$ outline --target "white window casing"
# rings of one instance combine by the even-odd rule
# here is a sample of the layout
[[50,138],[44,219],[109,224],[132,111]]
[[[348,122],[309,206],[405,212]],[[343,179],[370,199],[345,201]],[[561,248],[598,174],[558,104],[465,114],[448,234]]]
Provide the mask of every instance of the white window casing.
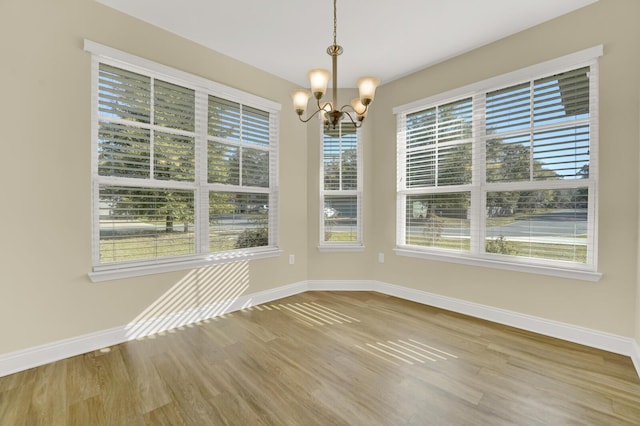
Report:
[[360,251],[364,249],[362,238],[362,149],[361,132],[349,120],[342,120],[334,129],[321,126],[320,163],[320,220],[319,251]]
[[192,268],[216,263],[278,255],[278,152],[279,104],[85,39],[85,50],[92,54],[92,144],[93,266],[90,279],[97,281]]
[[397,254],[409,256],[595,281],[602,275],[597,270],[598,98],[598,58],[604,53],[601,45],[570,55],[394,108],[397,120]]

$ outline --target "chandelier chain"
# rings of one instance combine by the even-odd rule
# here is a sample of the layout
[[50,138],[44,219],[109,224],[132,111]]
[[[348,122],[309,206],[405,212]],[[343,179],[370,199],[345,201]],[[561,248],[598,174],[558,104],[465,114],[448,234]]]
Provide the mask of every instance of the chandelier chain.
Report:
[[337,0],[334,0],[334,10],[333,8],[334,16],[334,20],[333,25],[334,23],[333,30],[333,44],[337,46],[337,5],[336,7]]

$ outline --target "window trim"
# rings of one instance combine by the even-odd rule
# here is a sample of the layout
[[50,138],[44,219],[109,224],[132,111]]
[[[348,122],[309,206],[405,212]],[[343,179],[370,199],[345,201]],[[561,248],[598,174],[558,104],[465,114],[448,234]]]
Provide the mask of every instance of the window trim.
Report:
[[[411,193],[411,189],[403,187],[406,141],[402,130],[407,115],[437,105],[469,97],[475,102],[479,94],[533,80],[549,75],[560,73],[584,66],[591,66],[597,75],[598,65],[597,60],[603,53],[603,46],[599,45],[581,51],[455,89],[393,108],[397,124],[396,246],[394,250],[397,255],[458,263],[591,281],[598,281],[603,274],[597,272],[598,224],[597,184],[598,180],[598,81],[594,78],[595,96],[591,95],[590,106],[591,117],[590,162],[590,174],[593,179],[586,185],[589,189],[589,218],[588,229],[592,229],[592,257],[585,266],[568,261],[564,268],[563,262],[543,259],[504,257],[498,254],[487,254],[480,250],[465,252],[436,248],[404,245],[405,213],[404,197]],[[472,194],[482,195],[490,191],[513,187],[511,183],[490,183],[480,182],[483,176],[478,176],[478,170],[484,170],[475,166],[472,170],[473,175],[471,184],[463,188],[473,187]],[[532,187],[547,186],[557,188],[576,186],[577,182],[554,181],[530,183]],[[473,142],[473,159],[475,165],[479,159],[477,142],[485,139],[479,138]],[[442,187],[443,192],[454,192],[462,188],[461,186]],[[476,211],[471,211],[472,218],[485,218]],[[479,209],[484,204],[481,200],[471,204]],[[519,189],[528,184],[517,183]]]
[[[362,128],[355,128],[356,133],[357,179],[357,188],[354,190],[324,190],[324,125],[319,121],[320,144],[319,203],[319,239],[318,250],[321,252],[359,252],[364,251],[362,217],[363,219],[362,199],[363,201],[363,155]],[[356,196],[357,200],[357,222],[356,229],[357,237],[356,241],[335,242],[324,240],[325,233],[324,220],[324,197],[327,195],[333,195]],[[347,123],[351,122],[342,120]]]
[[[165,65],[161,64],[85,39],[83,49],[91,54],[91,78],[92,82],[91,113],[92,227],[92,270],[88,275],[93,282],[195,268],[213,264],[278,256],[282,253],[278,246],[278,202],[279,184],[278,163],[279,115],[281,108],[280,104]],[[99,120],[97,79],[98,69],[101,63],[143,74],[152,78],[187,87],[196,91],[196,108],[211,95],[268,112],[270,132],[273,141],[268,148],[270,160],[269,168],[270,184],[268,188],[232,187],[207,183],[206,168],[206,152],[208,144],[207,123],[202,123],[196,118],[196,138],[200,138],[201,143],[196,144],[196,161],[201,165],[195,169],[201,173],[195,179],[195,186],[204,184],[207,190],[199,192],[194,190],[195,200],[195,215],[202,217],[201,205],[208,202],[208,192],[232,188],[234,192],[263,192],[269,195],[270,203],[269,226],[269,246],[217,252],[205,252],[203,247],[208,246],[208,241],[201,241],[206,224],[201,220],[197,221],[196,253],[191,255],[118,262],[110,264],[99,264],[100,241],[99,236],[99,216],[98,212],[99,188],[100,184],[113,184],[121,186],[130,183],[140,187],[140,182],[127,178],[111,179],[105,176],[97,180],[98,162],[98,124]],[[160,187],[193,189],[193,185],[176,181],[164,182],[145,181],[143,187]]]

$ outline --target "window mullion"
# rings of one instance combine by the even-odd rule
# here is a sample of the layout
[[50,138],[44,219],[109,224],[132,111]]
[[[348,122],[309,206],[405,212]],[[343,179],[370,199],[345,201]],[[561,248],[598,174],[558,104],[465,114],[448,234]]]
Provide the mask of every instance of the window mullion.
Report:
[[473,124],[472,133],[473,137],[472,148],[472,178],[470,216],[470,252],[476,254],[484,253],[484,243],[486,236],[484,214],[486,210],[486,197],[484,189],[486,178],[486,97],[484,93],[480,93],[473,97]]
[[363,244],[364,244],[363,237],[363,208],[362,204],[363,196],[363,165],[364,161],[363,156],[363,142],[361,128],[355,128],[357,144],[356,145],[356,154],[357,162],[356,169],[357,207],[357,240]]
[[149,157],[149,164],[150,170],[149,177],[152,181],[155,180],[155,141],[155,78],[151,78],[150,81],[150,127],[149,140],[150,144],[149,148],[150,152]]
[[397,115],[396,123],[397,129],[397,151],[396,166],[397,170],[396,183],[397,198],[396,203],[396,239],[397,245],[406,245],[406,238],[405,234],[406,230],[406,159],[407,153],[406,140],[407,124],[406,126],[407,113],[401,113]]
[[207,188],[208,176],[208,140],[207,136],[208,132],[208,94],[203,91],[196,91],[195,108],[195,153],[196,157],[195,168],[195,194],[194,199],[195,219],[194,217],[196,253],[207,253],[209,250],[209,192]]
[[530,119],[529,130],[529,150],[530,148],[529,157],[529,180],[532,181],[534,180],[534,107],[535,109],[534,101],[534,97],[535,81],[531,81],[530,83],[529,104],[530,102],[529,108],[530,114],[529,121]]
[[440,142],[440,109],[439,105],[436,109],[436,118],[435,131],[434,154],[434,186],[437,187],[439,186],[439,162],[438,160],[440,148],[439,144]]
[[343,188],[342,164],[343,159],[342,142],[342,123],[341,121],[338,125],[338,186],[341,191]]

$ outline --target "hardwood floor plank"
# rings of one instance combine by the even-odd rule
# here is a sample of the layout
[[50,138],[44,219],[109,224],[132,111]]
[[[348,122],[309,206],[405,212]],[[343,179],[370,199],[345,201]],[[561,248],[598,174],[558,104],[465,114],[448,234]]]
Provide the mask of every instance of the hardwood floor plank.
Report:
[[94,358],[94,354],[86,354],[74,357],[67,363],[65,386],[65,390],[68,406],[78,402],[100,395],[100,390]]
[[98,395],[87,399],[76,402],[69,406],[68,413],[67,425],[81,426],[85,425],[98,426],[104,426],[108,425],[102,398]]
[[0,420],[1,420],[0,424],[5,423],[8,425],[13,425],[18,426],[27,424],[27,417],[30,412],[31,402],[33,391],[33,383],[22,386],[13,388],[10,390],[0,393]]
[[95,358],[98,380],[100,388],[100,394],[104,415],[105,423],[109,425],[116,424],[139,425],[144,424],[136,405],[139,400],[138,395],[133,393],[133,387],[126,366],[126,362],[122,355],[121,349],[128,344],[112,347],[111,351]]
[[46,365],[38,369],[38,374],[35,381],[32,393],[31,407],[33,416],[31,421],[39,425],[65,425],[67,416],[67,400],[66,389],[67,367],[71,360],[68,359]]
[[171,403],[157,408],[144,414],[144,421],[147,426],[182,426],[187,424],[178,411],[173,403]]
[[153,335],[116,346],[0,378],[0,425],[234,425],[425,425],[545,425],[568,424],[593,425],[640,425],[640,381],[629,358],[372,292],[308,292]]

